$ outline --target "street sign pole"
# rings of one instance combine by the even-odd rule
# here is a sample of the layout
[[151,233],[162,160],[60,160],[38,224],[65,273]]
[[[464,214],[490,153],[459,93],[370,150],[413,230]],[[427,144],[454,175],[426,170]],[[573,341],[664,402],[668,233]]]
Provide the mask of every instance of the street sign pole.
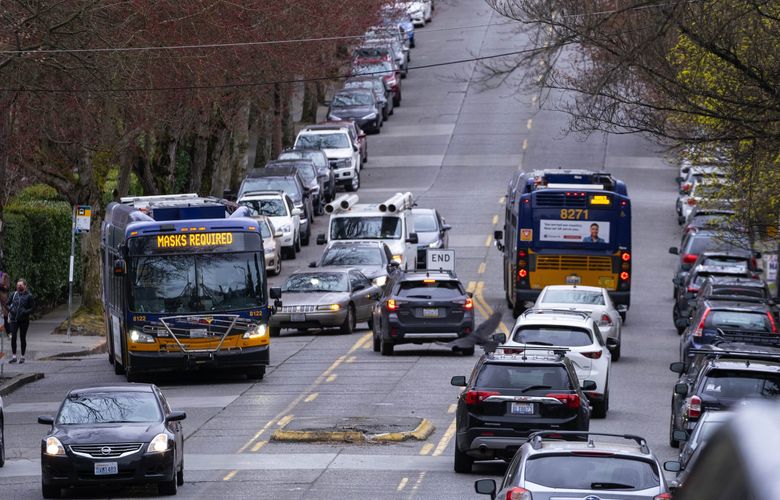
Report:
[[71,343],[72,323],[72,302],[74,277],[75,239],[77,233],[88,232],[90,228],[91,216],[91,206],[85,205],[74,206],[73,215],[71,237],[71,248],[69,264],[68,287],[68,309],[67,332],[67,337],[66,342]]

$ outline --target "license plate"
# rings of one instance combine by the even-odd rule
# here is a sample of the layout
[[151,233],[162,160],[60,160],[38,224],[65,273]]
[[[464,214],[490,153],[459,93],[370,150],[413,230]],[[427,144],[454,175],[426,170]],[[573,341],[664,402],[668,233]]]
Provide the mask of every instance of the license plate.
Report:
[[117,462],[99,462],[94,464],[94,475],[114,475],[118,474],[118,467]]
[[306,320],[306,314],[295,313],[291,315],[290,321],[294,322],[305,322]]
[[575,275],[571,275],[566,277],[566,284],[573,285],[578,285],[581,283],[581,279],[579,276]]
[[438,318],[439,314],[438,308],[423,308],[423,317],[428,318]]
[[512,402],[510,408],[510,413],[513,414],[525,415],[529,415],[534,413],[534,403],[524,403]]

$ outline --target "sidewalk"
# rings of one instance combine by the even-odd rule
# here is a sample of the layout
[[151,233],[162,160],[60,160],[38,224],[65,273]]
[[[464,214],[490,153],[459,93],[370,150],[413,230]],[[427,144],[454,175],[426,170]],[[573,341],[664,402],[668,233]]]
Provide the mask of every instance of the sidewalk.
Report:
[[[4,376],[8,377],[19,373],[38,372],[45,372],[45,364],[37,362],[56,356],[72,356],[100,351],[101,347],[105,345],[105,337],[97,336],[72,335],[70,344],[66,342],[67,338],[66,334],[53,334],[54,329],[67,319],[67,303],[36,320],[31,321],[27,336],[26,364],[8,364],[11,358],[11,341],[7,335],[1,334],[2,351],[5,355],[4,360]],[[78,298],[74,297],[73,311],[80,306]],[[20,356],[21,347],[17,344],[17,357]]]

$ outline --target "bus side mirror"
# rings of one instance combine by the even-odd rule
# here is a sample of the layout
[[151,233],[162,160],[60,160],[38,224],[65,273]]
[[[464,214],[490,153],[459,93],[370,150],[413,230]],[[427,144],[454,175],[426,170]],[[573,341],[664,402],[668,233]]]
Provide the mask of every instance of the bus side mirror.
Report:
[[270,288],[270,298],[275,299],[281,299],[282,295],[282,292],[280,287],[274,287]]
[[124,276],[126,273],[126,263],[124,259],[115,259],[113,267],[113,272],[114,276]]
[[501,252],[503,252],[505,248],[503,242],[502,244],[503,237],[504,239],[503,231],[499,230],[495,230],[493,236],[495,243],[496,248]]

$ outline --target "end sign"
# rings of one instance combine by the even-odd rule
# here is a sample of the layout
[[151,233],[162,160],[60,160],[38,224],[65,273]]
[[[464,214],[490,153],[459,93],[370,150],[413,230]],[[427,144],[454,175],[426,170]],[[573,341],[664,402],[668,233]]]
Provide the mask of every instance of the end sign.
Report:
[[454,271],[455,259],[455,251],[451,249],[432,249],[428,248],[426,252],[426,269],[433,271],[434,270]]

